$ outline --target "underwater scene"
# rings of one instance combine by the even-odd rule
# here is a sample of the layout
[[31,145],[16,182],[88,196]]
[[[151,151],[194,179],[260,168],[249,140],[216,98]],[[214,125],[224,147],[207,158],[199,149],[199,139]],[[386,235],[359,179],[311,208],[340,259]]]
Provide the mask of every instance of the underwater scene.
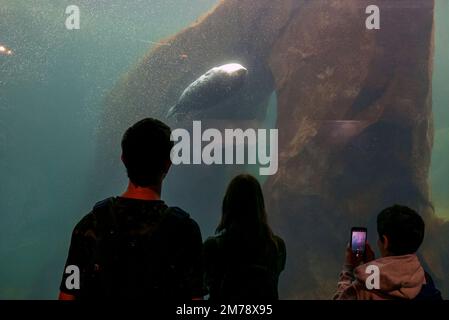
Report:
[[[191,142],[165,178],[162,191],[164,202],[185,209],[200,227],[203,240],[214,234],[220,220],[223,196],[231,179],[241,173],[252,173],[262,185],[268,218],[274,232],[284,239],[287,251],[286,267],[279,279],[280,299],[331,299],[337,286],[351,227],[366,226],[369,244],[377,248],[376,216],[382,209],[395,204],[406,205],[419,213],[426,225],[424,241],[418,252],[419,259],[446,299],[449,292],[449,0],[56,0],[0,0],[0,299],[56,299],[74,225],[100,200],[123,193],[129,180],[121,159],[121,138],[128,127],[146,117],[158,118]],[[247,134],[235,151],[229,129],[243,131]],[[214,137],[214,145],[207,144]]]

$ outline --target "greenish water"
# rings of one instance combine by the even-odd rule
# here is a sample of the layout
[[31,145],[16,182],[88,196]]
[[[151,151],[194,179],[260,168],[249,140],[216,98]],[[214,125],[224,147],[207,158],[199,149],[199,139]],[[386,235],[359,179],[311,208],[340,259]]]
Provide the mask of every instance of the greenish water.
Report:
[[[100,0],[55,1],[51,0],[0,0],[0,42],[14,49],[14,55],[7,59],[0,58],[0,299],[51,299],[56,297],[71,230],[82,215],[88,212],[93,203],[104,195],[84,193],[90,181],[89,170],[94,157],[95,145],[94,133],[97,126],[101,102],[104,96],[121,75],[138,61],[151,47],[153,42],[179,31],[214,6],[219,0],[150,0],[146,1]],[[436,14],[436,50],[433,95],[436,133],[431,176],[433,198],[438,214],[449,218],[449,94],[448,84],[449,78],[449,0],[438,0]],[[65,30],[65,8],[74,2],[81,8],[81,31],[69,31]]]
[[[190,24],[216,4],[217,0],[152,0],[146,1],[98,0],[57,1],[51,0],[0,0],[0,42],[14,49],[14,55],[6,59],[0,55],[0,176],[2,180],[0,187],[0,298],[18,299],[22,298],[51,299],[56,297],[71,231],[74,225],[102,195],[85,195],[95,150],[94,134],[98,121],[101,101],[112,85],[152,47],[155,42],[176,32]],[[81,12],[81,30],[69,31],[65,29],[65,7],[77,3]]]

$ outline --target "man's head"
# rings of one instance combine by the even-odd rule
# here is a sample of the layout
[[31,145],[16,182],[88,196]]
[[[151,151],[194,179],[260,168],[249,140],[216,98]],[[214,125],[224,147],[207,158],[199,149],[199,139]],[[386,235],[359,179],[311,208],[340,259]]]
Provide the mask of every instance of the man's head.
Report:
[[122,160],[127,170],[128,176],[131,182],[136,186],[143,187],[157,186],[161,184],[171,165],[170,154],[173,144],[170,138],[171,130],[168,126],[158,120],[148,118],[140,121],[129,128],[125,133],[122,140]]
[[425,225],[423,220],[420,215],[410,208],[403,206],[395,205],[384,210],[377,216],[377,229],[379,237],[378,244],[382,256],[397,256],[415,253],[423,242]]

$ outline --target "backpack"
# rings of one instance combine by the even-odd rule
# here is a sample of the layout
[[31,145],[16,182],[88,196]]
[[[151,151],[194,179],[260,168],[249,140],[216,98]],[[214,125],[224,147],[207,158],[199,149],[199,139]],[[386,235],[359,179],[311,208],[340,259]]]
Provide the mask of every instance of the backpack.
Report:
[[[221,280],[219,286],[220,299],[227,301],[271,301],[279,299],[278,292],[278,276],[275,271],[267,265],[256,263],[245,263],[241,264],[235,263],[229,263],[224,266],[224,272]],[[226,252],[224,240],[220,235],[216,239],[219,252]]]
[[[83,288],[81,292],[81,299],[118,298],[143,297],[157,299],[178,297],[183,294],[181,272],[176,267],[176,256],[179,252],[172,250],[164,250],[168,252],[149,258],[150,264],[143,267],[141,260],[144,252],[148,252],[147,242],[143,243],[142,238],[121,232],[117,221],[116,198],[111,197],[97,203],[94,207],[92,213],[96,222],[96,239],[90,256],[90,260],[86,269],[82,275]],[[160,220],[155,224],[146,233],[150,240],[148,241],[158,246],[176,247],[171,242],[171,233],[176,232],[176,226],[185,219],[189,218],[188,214],[176,207],[167,207]]]

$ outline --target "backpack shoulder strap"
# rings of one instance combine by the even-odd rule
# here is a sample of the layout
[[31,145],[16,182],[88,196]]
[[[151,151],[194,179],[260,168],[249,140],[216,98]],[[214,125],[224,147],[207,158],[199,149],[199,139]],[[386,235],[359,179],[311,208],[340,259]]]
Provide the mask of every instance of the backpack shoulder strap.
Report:
[[116,197],[110,197],[96,203],[93,208],[92,212],[94,216],[96,223],[97,230],[100,234],[97,236],[104,236],[105,232],[111,234],[111,235],[116,233],[118,225],[117,224],[117,220],[114,208],[116,201]]
[[178,227],[182,225],[182,222],[188,220],[190,217],[190,215],[179,207],[167,207],[163,213],[162,218],[159,223],[159,227],[162,232],[167,232],[171,234],[178,231]]
[[190,218],[190,215],[179,207],[167,207],[166,211],[165,212],[166,215],[171,215],[175,217],[176,218],[181,220]]

